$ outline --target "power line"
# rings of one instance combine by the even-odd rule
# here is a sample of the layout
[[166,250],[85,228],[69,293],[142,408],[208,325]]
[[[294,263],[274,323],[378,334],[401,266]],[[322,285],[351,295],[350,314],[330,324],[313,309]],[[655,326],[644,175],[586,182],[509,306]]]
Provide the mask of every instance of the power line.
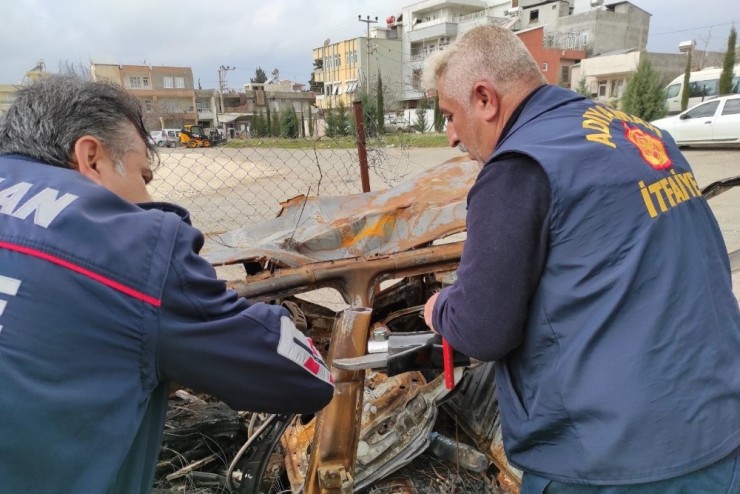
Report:
[[734,22],[730,22],[726,23],[718,24],[713,25],[703,26],[692,28],[683,29],[660,33],[653,34],[650,36],[658,36],[667,34],[671,34],[690,31],[693,31],[701,29],[705,29],[709,28],[725,26],[734,24]]
[[228,71],[232,71],[236,69],[235,67],[221,65],[218,70],[219,80],[219,88],[221,92],[225,92],[227,88],[226,75]]

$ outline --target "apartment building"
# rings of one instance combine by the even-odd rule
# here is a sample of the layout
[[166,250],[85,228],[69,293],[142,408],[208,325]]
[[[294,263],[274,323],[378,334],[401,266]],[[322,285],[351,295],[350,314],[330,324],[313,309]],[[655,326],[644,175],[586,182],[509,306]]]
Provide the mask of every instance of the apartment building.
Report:
[[313,49],[314,72],[313,70],[314,91],[316,95],[316,103],[319,108],[337,107],[342,103],[346,106],[351,106],[359,91],[367,89],[373,94],[377,85],[378,72],[381,74],[384,92],[388,97],[385,103],[386,109],[392,109],[400,98],[402,90],[402,43],[400,39],[400,25],[390,25],[386,27],[374,27],[369,37],[359,37],[332,43],[328,38],[322,46]]
[[404,78],[407,82],[403,99],[405,108],[413,108],[424,95],[421,86],[421,75],[426,58],[435,51],[443,49],[458,37],[473,28],[481,25],[494,24],[514,30],[518,34],[537,62],[543,74],[551,84],[569,83],[570,68],[585,56],[584,50],[558,46],[545,42],[549,35],[547,28],[556,26],[561,17],[570,15],[572,9],[569,1],[563,0],[538,1],[496,0],[489,1],[477,0],[425,0],[404,8],[403,17],[405,21],[404,54],[409,62],[403,64]]
[[123,86],[141,100],[145,113],[145,122],[150,129],[169,128],[179,128],[187,124],[197,124],[199,119],[196,109],[196,93],[194,87],[192,68],[182,67],[106,64],[92,63],[90,70],[91,76],[96,80],[110,80]]

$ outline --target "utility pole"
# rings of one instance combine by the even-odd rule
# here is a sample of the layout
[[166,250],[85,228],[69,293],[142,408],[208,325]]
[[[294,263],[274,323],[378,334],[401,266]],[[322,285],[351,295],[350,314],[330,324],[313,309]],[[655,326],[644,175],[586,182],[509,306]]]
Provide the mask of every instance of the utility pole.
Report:
[[366,19],[362,19],[362,15],[358,15],[358,21],[366,23],[367,31],[367,56],[366,79],[366,93],[369,94],[370,78],[370,72],[369,68],[370,62],[370,42],[369,33],[370,23],[378,23],[378,18],[376,15],[373,21],[370,16],[366,16]]
[[[235,70],[235,67],[221,65],[218,70],[219,80],[219,91],[220,109],[223,114],[224,107],[223,92],[227,89],[226,74],[230,71]],[[216,113],[216,120],[218,120],[218,110]],[[218,122],[216,125],[219,126]],[[225,133],[225,127],[224,130]]]

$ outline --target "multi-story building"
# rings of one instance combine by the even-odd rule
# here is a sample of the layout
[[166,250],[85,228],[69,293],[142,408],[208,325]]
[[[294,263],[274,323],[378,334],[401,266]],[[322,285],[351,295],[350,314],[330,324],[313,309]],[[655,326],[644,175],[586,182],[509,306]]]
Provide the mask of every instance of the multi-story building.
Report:
[[[644,51],[647,44],[648,34],[651,14],[627,1],[621,1],[603,6],[603,0],[591,0],[587,7],[580,11],[575,10],[572,15],[560,16],[551,29],[546,29],[546,42],[549,46],[565,48],[584,49],[589,57],[618,50],[633,49]],[[535,8],[542,9],[553,3],[563,2],[551,2],[545,5],[524,9],[524,17]]]
[[308,126],[307,119],[316,99],[313,93],[303,90],[304,84],[286,80],[275,80],[265,83],[249,83],[244,85],[244,90],[239,92],[235,91],[224,92],[221,96],[223,102],[222,109],[219,113],[218,120],[222,126],[222,130],[227,137],[249,137],[255,117],[260,114],[266,116],[269,110],[271,118],[278,118],[281,113],[292,107],[300,121],[304,121],[304,130]]
[[504,16],[505,6],[510,6],[511,2],[494,1],[490,3],[501,4],[489,9],[488,3],[482,0],[425,0],[405,7],[396,22],[403,22],[403,59],[402,70],[404,83],[402,97],[404,108],[414,108],[419,100],[425,97],[421,85],[421,75],[426,58],[435,51],[443,49],[459,36],[476,26],[486,24],[504,24],[509,20]]
[[0,117],[7,111],[15,99],[15,94],[19,87],[44,77],[46,77],[50,74],[46,71],[44,60],[40,60],[34,68],[26,72],[22,82],[19,84],[0,84]]
[[402,44],[400,40],[400,25],[390,25],[386,28],[374,27],[369,37],[359,37],[333,43],[328,40],[320,47],[313,49],[314,72],[313,70],[314,91],[316,95],[316,103],[319,108],[337,107],[341,104],[351,106],[359,91],[365,90],[372,94],[377,86],[378,73],[380,73],[383,86],[383,91],[386,96],[385,105],[388,110],[394,108],[401,96],[402,88]]
[[603,0],[425,0],[405,7],[402,15],[404,26],[403,45],[404,61],[403,68],[405,87],[403,98],[406,107],[414,107],[417,100],[425,97],[419,84],[424,61],[433,51],[441,49],[473,27],[484,24],[498,24],[516,31],[540,66],[549,83],[571,85],[570,68],[587,56],[618,50],[645,50],[651,14],[626,1],[620,1],[606,5]]
[[110,80],[123,86],[140,99],[144,108],[146,123],[150,129],[167,128],[178,128],[188,124],[196,124],[199,119],[196,109],[196,95],[194,87],[192,69],[188,67],[180,67],[106,64],[92,63],[90,70],[91,76],[96,80]]

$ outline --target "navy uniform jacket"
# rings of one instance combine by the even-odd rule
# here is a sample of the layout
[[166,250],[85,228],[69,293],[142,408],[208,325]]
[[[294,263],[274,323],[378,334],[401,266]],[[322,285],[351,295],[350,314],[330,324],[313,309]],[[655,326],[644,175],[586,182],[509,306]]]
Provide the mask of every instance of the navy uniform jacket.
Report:
[[[701,197],[690,167],[669,136],[640,119],[596,105],[567,90],[548,85],[533,93],[503,137],[481,175],[495,174],[498,161],[514,154],[535,161],[544,173],[549,192],[549,214],[545,221],[547,250],[537,283],[532,289],[516,346],[497,356],[497,388],[506,451],[511,462],[522,469],[559,481],[592,484],[633,484],[675,477],[702,468],[727,456],[740,446],[740,311],[732,292],[728,256],[718,225],[705,199]],[[456,285],[442,291],[435,306],[435,326],[455,348],[479,358],[496,353],[484,345],[471,346],[469,340],[480,341],[487,332],[494,343],[498,337],[496,319],[477,326],[456,324],[470,304],[511,305],[506,292],[486,292],[486,278],[496,278],[498,273],[483,273],[466,265],[465,256],[485,255],[474,249],[485,249],[485,234],[473,231],[477,244],[466,245]],[[496,203],[490,192],[475,183],[468,204]],[[538,198],[519,195],[517,203],[509,207],[529,208]]]
[[329,371],[309,340],[295,328],[284,308],[263,304],[250,305],[218,281],[212,267],[197,254],[203,243],[202,235],[171,212],[144,210],[121,199],[72,170],[57,168],[21,156],[0,156],[0,492],[150,493],[160,444],[170,380],[218,397],[235,409],[279,413],[310,413],[320,409],[330,401],[334,389]]

